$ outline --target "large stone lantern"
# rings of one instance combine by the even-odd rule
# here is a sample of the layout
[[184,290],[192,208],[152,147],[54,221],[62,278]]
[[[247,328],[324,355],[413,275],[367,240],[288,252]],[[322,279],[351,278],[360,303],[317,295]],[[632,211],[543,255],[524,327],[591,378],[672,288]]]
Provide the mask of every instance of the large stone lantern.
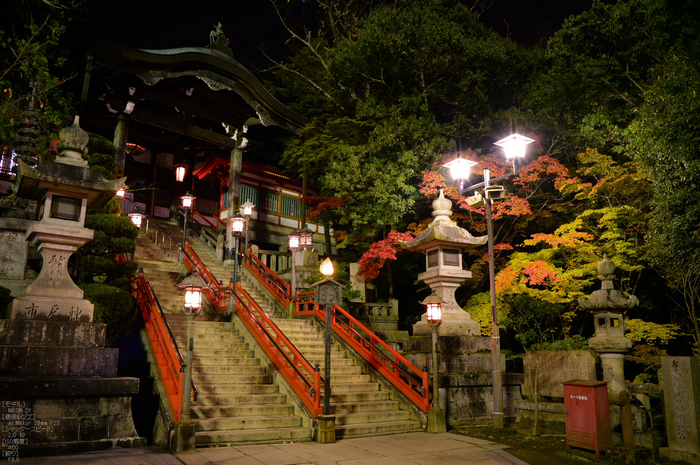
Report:
[[626,297],[618,290],[614,289],[613,282],[615,278],[615,264],[605,257],[598,264],[599,279],[601,283],[601,289],[594,291],[588,299],[581,297],[578,301],[580,307],[594,312],[595,335],[589,341],[589,346],[600,354],[604,380],[608,382],[609,398],[612,402],[617,398],[621,391],[628,391],[624,375],[624,354],[632,348],[632,341],[624,335],[625,331],[624,310],[637,306],[639,302],[635,296]]
[[87,167],[87,161],[83,159],[89,138],[88,134],[80,128],[76,117],[73,125],[59,132],[61,152],[54,161],[43,163],[34,168],[19,160],[15,191],[17,197],[39,200],[39,221],[33,223],[27,231],[27,241],[36,246],[43,259],[43,266],[36,280],[27,287],[23,295],[12,302],[11,318],[46,320],[69,320],[92,323],[94,306],[83,298],[83,291],[75,285],[68,271],[68,260],[75,251],[93,238],[94,231],[84,227],[87,208],[100,208],[123,186],[126,178],[115,180],[105,180],[100,173]]
[[[418,279],[429,285],[444,302],[442,309],[442,323],[439,328],[439,336],[477,336],[481,334],[480,324],[458,305],[455,299],[455,291],[465,280],[471,277],[471,272],[462,268],[462,251],[467,248],[473,248],[486,244],[487,236],[474,237],[465,229],[458,227],[456,223],[450,219],[452,202],[445,198],[442,189],[438,198],[432,203],[434,221],[412,241],[400,242],[404,249],[426,252],[426,271],[418,275]],[[419,322],[414,325],[414,335],[419,336],[432,334],[427,319],[427,314],[424,314]]]

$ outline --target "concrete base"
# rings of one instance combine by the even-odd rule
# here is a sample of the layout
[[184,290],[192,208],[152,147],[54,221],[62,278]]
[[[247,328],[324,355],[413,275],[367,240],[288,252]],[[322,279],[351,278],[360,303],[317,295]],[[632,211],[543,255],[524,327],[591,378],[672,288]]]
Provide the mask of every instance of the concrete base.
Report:
[[[634,433],[634,440],[635,446],[651,450],[653,453],[655,459],[659,459],[660,438],[658,432],[650,430],[643,433]],[[618,446],[622,444],[622,433],[612,433],[612,446]]]
[[173,440],[173,450],[177,453],[196,453],[195,429],[195,425],[191,423],[187,424],[179,423],[175,425]]
[[633,465],[653,465],[655,462],[653,452],[648,449],[637,447],[633,448],[623,447],[614,447],[608,447],[605,452],[607,460],[616,463],[621,464],[623,463]]
[[686,462],[695,465],[700,465],[700,454],[698,454],[676,450],[667,447],[663,447],[659,449],[659,453],[660,457],[670,460]]
[[431,409],[428,413],[428,421],[427,432],[439,434],[440,433],[446,433],[446,423],[445,412],[438,406]]
[[335,426],[335,416],[329,415],[320,415],[318,418],[318,423],[317,442],[321,444],[336,443]]

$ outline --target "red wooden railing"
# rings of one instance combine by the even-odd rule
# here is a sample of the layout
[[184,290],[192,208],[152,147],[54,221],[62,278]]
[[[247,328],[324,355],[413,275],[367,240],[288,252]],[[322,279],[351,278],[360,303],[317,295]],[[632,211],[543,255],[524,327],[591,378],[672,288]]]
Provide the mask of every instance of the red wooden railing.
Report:
[[[361,355],[388,380],[425,412],[430,411],[429,390],[429,377],[427,373],[420,370],[339,306],[332,306],[332,327],[335,332]],[[325,322],[325,308],[314,304],[314,291],[298,294],[295,316],[313,315]]]
[[199,212],[197,211],[193,211],[192,214],[192,219],[197,218],[197,219],[200,223],[204,223],[205,225],[210,227],[214,229],[218,233],[220,232],[220,228],[213,222],[211,218],[205,216]]
[[246,254],[248,260],[246,260],[246,266],[249,271],[258,278],[258,279],[277,299],[286,309],[292,299],[291,285],[287,283],[280,278],[264,263],[256,256],[252,254],[251,249],[247,249]]
[[150,284],[146,280],[142,271],[136,278],[132,278],[132,294],[137,300],[145,323],[145,327],[157,362],[157,366],[165,389],[168,402],[175,421],[179,423],[183,398],[185,376],[184,371],[184,360],[176,344],[158,303],[157,298]]
[[314,369],[310,364],[245,290],[241,288],[235,306],[236,311],[250,332],[310,411],[314,418],[322,414],[322,408],[320,404],[320,372],[317,365]]
[[[320,372],[313,368],[269,317],[240,284],[236,291],[236,302],[234,309],[250,332],[315,418],[323,412],[320,403]],[[233,282],[228,287],[217,281],[214,276],[187,242],[185,249],[184,263],[190,271],[196,270],[209,286],[205,291],[205,296],[213,307],[218,311],[226,310],[229,297],[233,292]]]

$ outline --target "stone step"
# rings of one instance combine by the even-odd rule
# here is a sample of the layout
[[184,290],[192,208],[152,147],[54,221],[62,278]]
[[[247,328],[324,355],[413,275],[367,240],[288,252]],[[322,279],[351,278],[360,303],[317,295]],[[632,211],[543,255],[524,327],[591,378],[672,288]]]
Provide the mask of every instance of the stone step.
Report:
[[197,387],[200,393],[205,395],[214,394],[222,394],[226,395],[235,394],[273,394],[278,392],[278,386],[271,384],[265,384],[261,385],[251,384],[221,384],[199,383],[198,382]]
[[[251,356],[247,357],[233,357],[221,358],[205,357],[201,359],[192,358],[196,367],[223,366],[260,366],[260,360]],[[253,353],[253,351],[241,351],[244,352],[248,352]]]
[[295,428],[275,429],[272,428],[268,429],[256,429],[232,431],[202,431],[196,432],[196,443],[199,445],[215,445],[238,444],[253,444],[257,443],[261,444],[289,442],[296,441],[310,441],[312,437],[312,430],[309,428]]
[[[378,383],[335,383],[332,376],[331,378],[332,397],[338,395],[349,393],[354,393],[361,392],[366,393],[373,392],[377,391],[378,392],[380,388]],[[321,387],[323,392],[323,383]]]
[[340,415],[353,413],[374,412],[381,412],[385,411],[398,410],[400,405],[400,401],[388,400],[383,401],[378,399],[377,401],[367,402],[339,402],[331,403],[331,414]]
[[366,402],[385,401],[390,400],[390,396],[388,392],[381,391],[361,392],[337,392],[336,390],[332,390],[331,401],[331,406],[335,403],[339,403],[343,404],[361,402]]
[[214,419],[191,419],[195,425],[196,431],[244,430],[249,429],[282,428],[289,428],[300,427],[302,424],[302,418],[297,416],[290,415],[282,416],[277,415],[275,416],[255,416],[233,417],[222,417]]
[[196,368],[197,373],[203,375],[220,375],[239,374],[243,375],[252,374],[258,375],[262,374],[266,374],[267,371],[265,367],[259,365],[255,366],[241,366],[205,365],[198,365]]
[[340,426],[357,425],[373,423],[398,422],[411,421],[411,415],[409,411],[393,410],[391,411],[365,412],[342,414],[336,414],[336,426]]
[[196,402],[192,402],[192,406],[209,406],[232,405],[239,405],[243,406],[248,405],[275,404],[284,404],[286,401],[286,395],[278,393],[260,394],[233,394],[231,393],[219,395],[203,394],[200,393]]
[[256,405],[252,404],[240,405],[232,405],[227,405],[203,406],[192,407],[191,412],[193,419],[207,419],[221,417],[276,416],[289,416],[294,414],[294,407],[289,404],[264,404]]
[[[359,384],[371,383],[371,376],[368,374],[362,374],[358,373],[350,374],[342,374],[334,372],[333,367],[331,367],[331,385],[334,386],[342,384],[346,384],[361,383]],[[323,368],[322,373],[323,375]]]
[[390,422],[344,425],[336,425],[336,439],[345,439],[355,437],[370,436],[388,434],[393,434],[401,432],[417,431],[422,430],[420,422],[414,421],[401,421],[399,422]]
[[215,374],[215,375],[196,372],[193,375],[194,382],[198,385],[202,383],[215,384],[233,384],[237,383],[246,384],[257,384],[259,385],[272,383],[271,376],[267,374]]

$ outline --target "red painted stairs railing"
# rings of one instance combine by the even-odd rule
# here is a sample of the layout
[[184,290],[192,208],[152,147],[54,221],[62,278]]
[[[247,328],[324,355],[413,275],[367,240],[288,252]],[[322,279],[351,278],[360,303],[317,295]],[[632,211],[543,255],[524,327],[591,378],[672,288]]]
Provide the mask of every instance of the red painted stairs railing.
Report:
[[[333,306],[332,327],[335,332],[361,355],[389,381],[403,393],[424,412],[428,412],[431,408],[429,398],[429,377],[427,373],[420,370],[339,306]],[[248,250],[247,255],[248,269],[286,308],[291,300],[291,290],[289,286]],[[313,292],[297,294],[295,301],[296,309],[295,315],[313,315],[325,322],[325,310],[319,306],[314,304]]]
[[[314,417],[318,416],[323,412],[320,403],[320,372],[307,361],[242,286],[238,286],[235,292],[236,296],[234,309],[241,319],[246,327]],[[234,293],[233,282],[226,286],[216,280],[214,276],[187,242],[185,249],[184,263],[190,271],[196,270],[209,286],[205,291],[205,296],[217,312],[227,310],[229,297]]]
[[[150,283],[146,281],[143,271],[141,271],[138,276],[132,279],[131,285],[132,295],[136,298],[143,317],[147,334],[156,360],[159,373],[166,392],[167,401],[175,422],[180,422],[183,399],[185,375],[185,361],[176,343],[172,332],[163,313],[155,293]],[[197,390],[193,381],[193,394],[195,401],[197,397]]]

